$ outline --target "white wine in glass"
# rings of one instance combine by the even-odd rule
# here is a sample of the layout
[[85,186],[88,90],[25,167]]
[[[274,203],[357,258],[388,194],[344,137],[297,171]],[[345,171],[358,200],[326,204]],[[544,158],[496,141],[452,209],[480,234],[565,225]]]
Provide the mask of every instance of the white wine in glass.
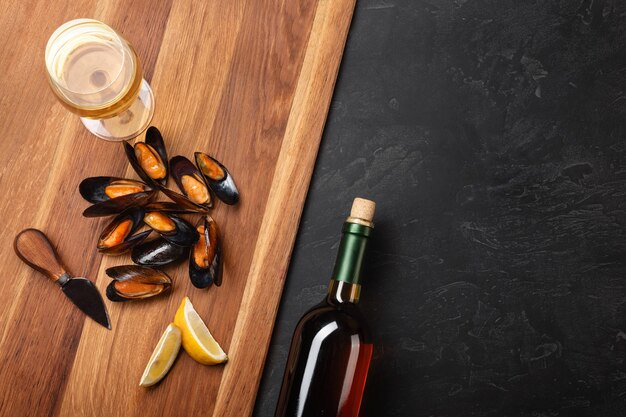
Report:
[[71,111],[79,115],[86,128],[95,135],[105,140],[118,141],[132,139],[141,133],[148,127],[154,112],[154,98],[149,85],[142,77],[142,69],[135,52],[129,43],[110,27],[103,23],[92,19],[75,19],[64,24],[55,30],[47,44],[45,57],[51,88],[61,102]]

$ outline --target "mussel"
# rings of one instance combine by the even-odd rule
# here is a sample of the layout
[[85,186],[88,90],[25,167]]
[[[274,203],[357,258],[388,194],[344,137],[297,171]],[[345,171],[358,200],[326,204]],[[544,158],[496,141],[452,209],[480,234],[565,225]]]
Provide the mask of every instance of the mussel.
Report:
[[190,223],[183,219],[173,215],[157,211],[151,211],[146,213],[143,219],[145,224],[160,234],[160,236],[172,244],[180,246],[192,246],[199,238],[198,232],[196,230]]
[[156,127],[152,126],[146,131],[145,142],[138,142],[133,146],[124,141],[124,147],[128,160],[135,171],[147,184],[158,184],[165,185],[168,175],[168,162],[167,155],[163,139],[159,131]]
[[142,182],[123,178],[102,176],[87,178],[80,183],[79,190],[84,199],[94,204],[88,208],[82,213],[86,217],[96,217],[116,214],[130,207],[135,206],[142,205],[148,202],[156,193],[155,189]]
[[210,156],[201,152],[195,152],[195,156],[196,164],[206,183],[219,199],[225,203],[231,205],[236,204],[239,200],[239,193],[232,176],[223,164]]
[[131,258],[133,262],[139,265],[152,266],[160,266],[175,262],[184,258],[187,254],[188,248],[173,244],[161,237],[147,241],[133,247],[131,254]]
[[169,276],[163,272],[153,268],[143,266],[131,265],[125,265],[108,268],[105,273],[114,280],[106,287],[106,294],[109,300],[117,302],[149,298],[163,293],[170,290],[172,282]]
[[195,203],[202,206],[211,207],[213,203],[212,195],[210,190],[195,165],[187,158],[179,155],[172,158],[170,164],[172,175],[178,187],[184,196]]
[[198,288],[205,288],[209,286],[213,283],[217,286],[221,286],[222,258],[222,251],[217,224],[211,217],[207,215],[198,221],[197,228],[200,238],[191,251],[189,257],[189,273],[190,279],[193,285]]
[[141,242],[150,234],[150,230],[136,234],[133,234],[141,227],[144,214],[144,210],[140,207],[132,207],[125,210],[113,219],[105,228],[101,234],[98,241],[97,248],[99,252],[110,255],[118,255],[127,251],[137,244]]
[[187,210],[199,213],[208,213],[209,209],[213,206],[213,197],[211,192],[203,180],[200,173],[190,160],[181,156],[175,156],[170,162],[170,168],[171,174],[182,193],[178,193],[169,189],[163,185],[158,186],[164,194],[178,205]]

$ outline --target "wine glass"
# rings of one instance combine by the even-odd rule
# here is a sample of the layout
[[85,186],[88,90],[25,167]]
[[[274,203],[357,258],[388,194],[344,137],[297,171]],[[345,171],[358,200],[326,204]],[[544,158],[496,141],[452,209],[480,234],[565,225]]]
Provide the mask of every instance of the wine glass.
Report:
[[69,21],[57,28],[48,41],[45,53],[45,60],[51,88],[61,103],[71,111],[79,115],[84,126],[93,134],[103,139],[111,141],[119,141],[131,139],[139,135],[148,127],[154,112],[154,98],[151,88],[142,77],[142,69],[135,52],[130,44],[112,28],[97,20],[81,18]]

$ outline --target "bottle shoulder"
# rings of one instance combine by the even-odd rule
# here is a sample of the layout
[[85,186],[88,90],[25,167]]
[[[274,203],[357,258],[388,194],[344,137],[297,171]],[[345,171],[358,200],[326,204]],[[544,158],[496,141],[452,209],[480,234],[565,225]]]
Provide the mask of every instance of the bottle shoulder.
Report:
[[333,333],[340,333],[348,336],[355,335],[359,335],[362,340],[368,342],[370,341],[370,332],[366,321],[358,306],[352,303],[345,303],[331,304],[324,300],[306,312],[300,320],[297,327],[308,333],[317,333],[323,331],[328,332],[333,329]]

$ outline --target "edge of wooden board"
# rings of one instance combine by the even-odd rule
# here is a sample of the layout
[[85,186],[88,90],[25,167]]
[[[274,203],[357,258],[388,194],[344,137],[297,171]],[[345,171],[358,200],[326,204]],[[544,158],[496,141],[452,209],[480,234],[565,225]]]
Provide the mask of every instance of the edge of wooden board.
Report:
[[[326,117],[332,96],[356,0],[319,0],[285,133],[274,174],[250,271],[248,275],[238,317],[229,350],[229,355],[233,360],[226,366],[222,377],[213,415],[239,417],[251,415],[256,397],[279,303],[266,303],[266,300],[279,300],[284,284],[291,254],[323,131]],[[282,202],[288,199],[303,201],[299,211],[290,213],[282,209]],[[260,321],[269,321],[272,325],[265,328],[255,325]]]

